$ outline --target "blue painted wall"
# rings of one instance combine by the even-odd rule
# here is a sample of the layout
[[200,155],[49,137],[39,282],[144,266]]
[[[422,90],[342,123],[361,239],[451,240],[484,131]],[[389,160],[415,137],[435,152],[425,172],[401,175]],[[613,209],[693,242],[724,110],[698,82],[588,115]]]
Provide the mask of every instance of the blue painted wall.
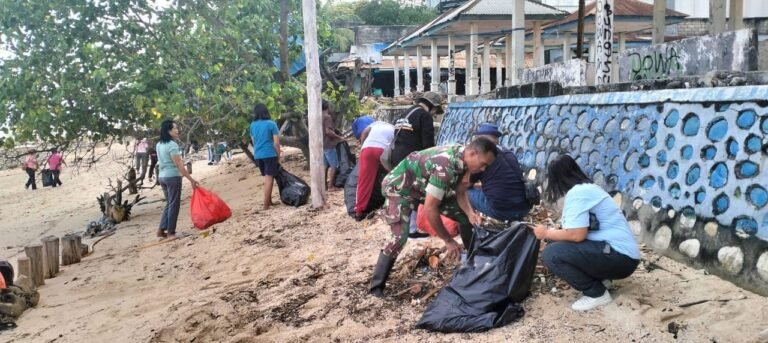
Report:
[[611,193],[622,193],[624,213],[638,225],[641,237],[663,253],[708,269],[739,284],[762,293],[768,293],[768,158],[768,86],[747,86],[742,87],[615,93],[537,98],[494,100],[451,104],[441,127],[438,143],[467,142],[478,123],[495,122],[505,133],[500,144],[515,151],[525,170],[536,169],[541,182],[547,161],[562,153],[571,154],[595,181]]

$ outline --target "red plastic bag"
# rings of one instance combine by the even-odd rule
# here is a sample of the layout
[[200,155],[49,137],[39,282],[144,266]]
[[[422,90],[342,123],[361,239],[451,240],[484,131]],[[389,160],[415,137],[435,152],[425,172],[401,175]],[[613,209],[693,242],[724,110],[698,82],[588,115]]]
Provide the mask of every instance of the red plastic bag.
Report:
[[198,187],[193,190],[190,207],[192,221],[195,227],[201,230],[204,230],[215,224],[225,221],[232,215],[231,210],[226,203],[213,193],[201,187]]
[[2,274],[0,274],[0,289],[5,289],[6,287],[6,283]]
[[[419,205],[418,210],[417,217],[416,221],[417,229],[432,236],[437,236],[435,231],[429,223],[428,219],[423,210],[423,205]],[[440,215],[443,225],[451,237],[456,237],[459,233],[459,223],[445,216]]]

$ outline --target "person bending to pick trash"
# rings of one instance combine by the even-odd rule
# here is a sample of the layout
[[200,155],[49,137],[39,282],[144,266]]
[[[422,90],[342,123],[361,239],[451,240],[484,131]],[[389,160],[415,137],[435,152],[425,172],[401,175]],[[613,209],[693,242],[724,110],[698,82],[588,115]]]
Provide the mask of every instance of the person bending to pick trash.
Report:
[[640,255],[637,243],[621,210],[607,193],[584,173],[571,156],[562,155],[547,164],[547,187],[545,194],[547,201],[554,203],[564,196],[561,223],[562,230],[555,230],[543,225],[532,226],[532,230],[537,238],[551,241],[543,251],[543,262],[550,271],[567,282],[575,289],[583,293],[582,297],[572,304],[572,310],[584,311],[608,304],[613,300],[608,290],[611,284],[610,280],[627,278],[634,272],[639,263]]
[[382,183],[382,192],[386,198],[384,213],[387,222],[390,226],[392,238],[380,253],[373,273],[369,293],[375,296],[383,298],[386,281],[398,255],[408,240],[410,214],[420,203],[424,204],[423,210],[429,222],[439,237],[445,241],[448,260],[456,260],[462,249],[446,231],[440,218],[440,213],[460,223],[461,238],[466,248],[470,244],[472,237],[472,224],[480,224],[480,216],[473,212],[462,193],[466,191],[468,184],[468,173],[481,172],[496,159],[497,150],[496,145],[486,138],[478,138],[466,146],[460,145],[452,145],[436,147],[412,153],[389,173]]

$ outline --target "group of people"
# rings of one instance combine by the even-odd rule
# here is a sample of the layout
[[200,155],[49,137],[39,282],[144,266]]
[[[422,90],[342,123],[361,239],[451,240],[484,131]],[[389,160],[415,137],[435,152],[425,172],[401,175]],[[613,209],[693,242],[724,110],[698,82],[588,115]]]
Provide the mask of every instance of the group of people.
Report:
[[[495,124],[487,123],[479,124],[470,143],[434,146],[433,115],[440,110],[441,96],[427,91],[393,125],[383,122],[372,122],[360,132],[362,145],[355,212],[356,219],[361,219],[372,191],[380,159],[386,149],[391,149],[391,162],[394,168],[386,175],[380,189],[386,198],[383,213],[393,237],[380,252],[372,277],[369,292],[374,296],[383,297],[387,279],[398,255],[409,239],[419,234],[414,226],[416,209],[420,207],[437,237],[445,242],[447,258],[456,259],[463,250],[446,229],[440,216],[445,216],[457,222],[464,250],[470,250],[474,227],[480,225],[484,217],[510,223],[522,221],[532,208],[526,194],[525,178],[516,156],[512,151],[499,146],[499,138],[504,135]],[[571,156],[563,154],[547,164],[545,199],[553,204],[564,198],[559,229],[543,225],[528,225],[534,236],[548,242],[543,252],[543,260],[548,269],[584,295],[570,306],[580,312],[611,303],[611,280],[626,278],[632,274],[639,263],[640,255],[637,243],[621,210],[608,193],[590,179]]]
[[[49,167],[47,168],[51,174],[51,187],[61,186],[63,184],[60,179],[62,168],[66,163],[61,152],[56,148],[52,148],[45,164]],[[39,168],[38,162],[35,151],[31,150],[30,149],[24,157],[20,168],[27,173],[28,178],[25,184],[25,189],[29,189],[36,190],[37,188],[36,175]]]
[[[463,251],[470,249],[475,227],[481,225],[484,217],[510,223],[523,221],[532,206],[526,195],[525,179],[515,153],[498,145],[503,133],[491,122],[479,125],[469,143],[435,146],[434,115],[441,111],[441,95],[427,91],[417,99],[415,104],[392,124],[362,116],[352,123],[354,136],[361,142],[355,210],[355,218],[362,221],[372,192],[379,191],[385,196],[383,214],[393,236],[381,250],[372,275],[369,293],[383,298],[388,276],[399,254],[409,239],[420,235],[414,224],[419,207],[436,235],[445,242],[448,259],[457,259]],[[640,255],[637,243],[621,210],[608,193],[590,179],[571,156],[563,154],[547,164],[545,199],[552,204],[564,199],[559,229],[543,225],[528,225],[537,238],[548,242],[542,254],[546,267],[584,295],[570,306],[575,310],[585,311],[610,303],[611,280],[626,278],[632,274],[639,263]],[[156,147],[160,173],[159,181],[168,200],[157,234],[162,237],[173,236],[178,212],[182,177],[187,178],[194,188],[199,185],[183,167],[178,146],[174,141],[179,133],[174,121],[165,121],[161,127],[160,140]],[[272,206],[272,185],[279,170],[280,146],[279,131],[265,104],[256,104],[249,130],[253,146],[253,157],[264,179],[264,210]],[[344,139],[334,128],[328,102],[323,101],[324,160],[327,168],[328,189],[333,190],[338,164],[336,145]],[[458,222],[463,247],[458,244],[445,228],[441,215]],[[379,186],[375,182],[377,175],[386,164],[392,166]]]

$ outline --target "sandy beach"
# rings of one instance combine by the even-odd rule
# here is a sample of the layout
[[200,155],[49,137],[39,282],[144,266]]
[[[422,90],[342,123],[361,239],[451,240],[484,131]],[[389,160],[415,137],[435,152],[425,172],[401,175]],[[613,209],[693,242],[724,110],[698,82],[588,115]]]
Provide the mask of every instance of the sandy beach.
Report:
[[[644,249],[642,264],[631,278],[617,281],[613,304],[585,313],[576,313],[568,308],[578,295],[572,289],[549,289],[556,280],[537,280],[524,306],[527,314],[516,323],[481,334],[442,334],[414,328],[429,301],[420,301],[424,293],[393,296],[408,287],[405,280],[393,280],[385,300],[367,296],[367,285],[380,248],[388,238],[388,227],[378,218],[358,223],[345,214],[343,192],[330,193],[328,208],[321,211],[279,205],[267,211],[261,211],[262,178],[244,154],[236,154],[231,162],[209,167],[204,159],[194,162],[193,175],[208,189],[218,194],[232,208],[233,216],[206,236],[192,227],[189,215],[190,184],[184,180],[179,231],[189,235],[165,244],[153,244],[163,203],[160,187],[142,193],[148,198],[134,208],[131,220],[118,225],[116,233],[95,245],[95,251],[77,264],[61,268],[61,273],[40,288],[41,303],[23,314],[16,329],[0,332],[0,342],[447,342],[757,342],[768,341],[768,315],[768,299]],[[0,171],[0,256],[14,263],[26,244],[38,242],[43,236],[82,232],[88,223],[101,217],[95,197],[106,189],[107,179],[118,177],[128,157],[115,152],[111,157],[78,174],[66,168],[62,175],[63,187],[24,190],[25,174],[17,169]],[[287,148],[285,168],[308,181],[299,151]],[[423,245],[441,245],[437,240],[409,244],[403,256]],[[276,186],[272,200],[278,201]]]

